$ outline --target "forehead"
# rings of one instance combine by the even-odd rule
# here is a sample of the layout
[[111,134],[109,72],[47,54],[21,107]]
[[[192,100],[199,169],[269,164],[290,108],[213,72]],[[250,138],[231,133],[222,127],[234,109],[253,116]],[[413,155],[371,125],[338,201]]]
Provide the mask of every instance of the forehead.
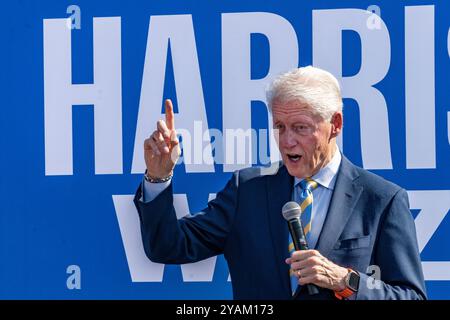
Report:
[[293,121],[296,120],[302,120],[319,121],[321,120],[320,116],[316,113],[312,107],[306,103],[297,100],[289,101],[279,101],[275,100],[272,104],[272,114],[274,121],[278,120],[282,121],[289,120]]

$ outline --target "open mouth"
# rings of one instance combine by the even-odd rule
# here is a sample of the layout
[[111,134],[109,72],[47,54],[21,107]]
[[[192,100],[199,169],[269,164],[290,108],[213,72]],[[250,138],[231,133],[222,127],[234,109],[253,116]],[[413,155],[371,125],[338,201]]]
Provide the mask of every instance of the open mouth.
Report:
[[298,154],[287,154],[288,159],[293,162],[298,162],[301,158],[302,156]]

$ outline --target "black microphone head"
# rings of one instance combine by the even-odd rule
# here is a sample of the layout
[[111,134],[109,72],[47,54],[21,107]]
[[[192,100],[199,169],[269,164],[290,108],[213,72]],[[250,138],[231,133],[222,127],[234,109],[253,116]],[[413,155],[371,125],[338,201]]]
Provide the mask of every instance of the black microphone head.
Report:
[[288,221],[289,221],[295,218],[300,218],[301,212],[301,208],[298,203],[294,201],[289,201],[291,202],[287,202],[282,208],[282,214],[284,218]]

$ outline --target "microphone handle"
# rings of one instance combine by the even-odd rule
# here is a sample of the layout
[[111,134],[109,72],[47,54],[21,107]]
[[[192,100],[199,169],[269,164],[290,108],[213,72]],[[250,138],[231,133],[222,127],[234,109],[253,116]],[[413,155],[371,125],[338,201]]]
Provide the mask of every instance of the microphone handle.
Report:
[[[290,220],[288,224],[289,228],[293,241],[294,247],[296,251],[301,250],[308,250],[308,247],[304,233],[300,218],[297,218]],[[308,284],[306,285],[308,292],[309,295],[315,295],[319,293],[319,291],[316,285],[312,284]]]

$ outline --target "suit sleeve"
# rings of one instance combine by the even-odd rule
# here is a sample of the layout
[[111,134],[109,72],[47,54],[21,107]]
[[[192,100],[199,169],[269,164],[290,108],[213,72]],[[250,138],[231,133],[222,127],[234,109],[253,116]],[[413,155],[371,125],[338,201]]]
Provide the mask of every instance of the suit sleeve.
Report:
[[215,199],[210,201],[205,209],[198,213],[184,217],[178,220],[173,204],[173,194],[172,183],[153,200],[146,203],[141,201],[142,185],[138,188],[134,200],[139,216],[144,249],[147,256],[153,262],[169,264],[180,264],[196,262],[222,253],[231,228],[236,210],[238,194],[238,172],[235,172],[222,191],[218,193]]
[[426,299],[425,286],[419,251],[417,241],[414,221],[409,209],[408,197],[406,191],[402,189],[396,193],[386,211],[379,233],[378,241],[374,250],[374,262],[380,269],[380,273],[381,281],[376,285],[372,278],[360,271],[361,277],[356,299],[385,300],[399,299],[404,300],[418,300]]

